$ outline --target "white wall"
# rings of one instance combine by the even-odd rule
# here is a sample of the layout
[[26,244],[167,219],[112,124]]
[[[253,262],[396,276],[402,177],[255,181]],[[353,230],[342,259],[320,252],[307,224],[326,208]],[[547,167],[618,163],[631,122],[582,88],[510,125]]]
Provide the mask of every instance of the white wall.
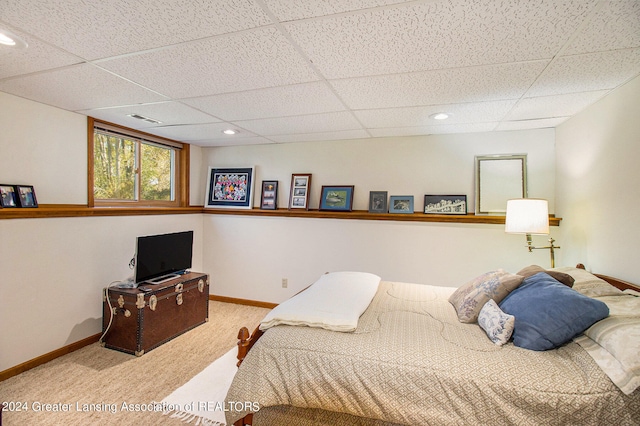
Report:
[[369,139],[344,141],[314,142],[214,148],[204,148],[202,155],[203,162],[201,181],[206,181],[207,167],[256,167],[256,190],[254,194],[254,207],[260,204],[260,181],[265,180],[278,180],[280,185],[279,192],[279,207],[287,208],[292,173],[312,173],[312,187],[310,207],[317,208],[322,185],[354,185],[354,210],[368,210],[369,190],[387,190],[390,195],[414,195],[416,211],[422,211],[424,194],[467,194],[470,212],[474,212],[475,176],[475,155],[527,153],[529,197],[547,197],[550,202],[550,212],[554,211],[555,164],[554,153],[554,129],[523,131]]
[[4,331],[0,334],[0,371],[100,332],[102,313],[102,289],[113,281],[125,279],[133,273],[127,266],[135,251],[136,236],[188,230],[195,230],[193,270],[202,271],[202,214],[192,215],[26,219],[0,220],[0,253],[2,276],[0,287],[0,322]]
[[[548,252],[527,253],[524,236],[504,234],[504,226],[400,222],[299,218],[275,218],[217,215],[204,215],[204,267],[212,276],[211,292],[218,295],[274,302],[280,302],[305,287],[326,271],[361,270],[375,273],[387,280],[458,286],[479,274],[497,268],[504,268],[514,272],[532,263],[549,265]],[[530,131],[412,137],[217,148],[203,148],[204,172],[209,166],[222,167],[256,166],[256,185],[254,205],[259,205],[261,179],[280,181],[279,205],[284,208],[288,204],[291,173],[312,173],[311,208],[317,208],[321,185],[354,185],[354,210],[367,210],[369,190],[386,190],[391,195],[415,195],[415,210],[422,210],[424,194],[467,194],[470,212],[474,210],[474,155],[524,153],[528,154],[529,196],[549,199],[552,212],[554,207],[554,130]],[[281,278],[288,278],[289,288],[281,288]]]
[[34,185],[38,204],[87,204],[87,117],[69,112],[0,92],[0,183]]
[[[203,271],[202,257],[203,227],[202,213],[191,215],[22,219],[0,220],[0,325],[0,371],[4,370],[100,332],[102,312],[102,287],[131,275],[128,264],[135,251],[136,236],[187,230],[195,230],[193,270]],[[34,185],[39,204],[87,204],[87,117],[23,99],[0,92],[0,183],[11,184],[18,183]],[[200,149],[191,152],[197,175],[191,178],[197,188],[201,172]],[[202,197],[199,193],[194,204],[202,204]]]
[[557,211],[564,220],[560,230],[559,241],[566,260],[571,263],[581,262],[594,271],[626,279],[631,282],[640,283],[640,271],[637,267],[640,236],[640,164],[640,77],[637,77],[557,128]]

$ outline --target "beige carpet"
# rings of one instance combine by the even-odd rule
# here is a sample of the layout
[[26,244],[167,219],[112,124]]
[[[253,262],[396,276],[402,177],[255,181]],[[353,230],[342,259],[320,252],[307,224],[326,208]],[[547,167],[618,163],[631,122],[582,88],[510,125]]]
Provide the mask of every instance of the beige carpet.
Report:
[[[131,425],[184,425],[178,420],[164,416],[159,412],[144,412],[134,404],[148,405],[153,402],[159,402],[236,345],[238,329],[243,326],[253,329],[267,313],[268,309],[211,301],[209,305],[209,322],[194,329],[159,347],[139,357],[104,348],[96,343],[4,381],[0,383],[0,401],[26,402],[27,412],[3,412],[2,426],[23,425],[101,425],[108,424]],[[69,408],[68,412],[52,411],[62,408]],[[123,403],[132,409],[123,409]]]

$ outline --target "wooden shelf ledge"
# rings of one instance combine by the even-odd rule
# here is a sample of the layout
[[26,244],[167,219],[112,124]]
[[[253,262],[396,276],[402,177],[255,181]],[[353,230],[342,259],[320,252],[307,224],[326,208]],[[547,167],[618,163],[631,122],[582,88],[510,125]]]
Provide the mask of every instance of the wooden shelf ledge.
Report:
[[[188,214],[234,215],[241,216],[276,217],[357,220],[371,220],[405,222],[421,222],[487,224],[505,224],[505,217],[496,215],[477,215],[473,214],[459,215],[446,215],[417,213],[407,214],[371,213],[365,210],[357,210],[349,212],[342,212],[311,210],[290,210],[286,209],[264,210],[256,208],[250,209],[233,209],[203,208],[203,206],[181,207],[150,207],[146,208],[114,207],[89,207],[81,205],[43,205],[37,208],[22,208],[0,209],[0,219],[58,218],[81,217],[161,215]],[[559,226],[561,219],[550,214],[550,226]]]
[[[275,210],[247,209],[223,209],[205,208],[203,213],[218,215],[243,215],[252,216],[275,217],[313,218],[326,219],[344,219],[367,220],[403,221],[416,222],[470,223],[475,224],[505,224],[505,216],[491,215],[477,215],[473,214],[457,215],[427,214],[422,213],[402,214],[378,213],[370,213],[365,210],[356,210],[349,212],[342,212],[311,210],[297,210],[279,209]],[[550,214],[550,226],[559,226],[561,219]]]

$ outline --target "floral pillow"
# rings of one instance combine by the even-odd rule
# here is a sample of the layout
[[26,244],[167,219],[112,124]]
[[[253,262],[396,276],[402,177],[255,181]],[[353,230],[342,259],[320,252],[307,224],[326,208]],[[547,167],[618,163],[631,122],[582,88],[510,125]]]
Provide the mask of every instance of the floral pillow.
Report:
[[486,333],[492,342],[500,346],[508,342],[513,332],[515,323],[515,316],[507,314],[502,311],[493,299],[490,299],[483,307],[480,312],[478,319],[478,324]]
[[463,323],[473,323],[477,321],[480,311],[488,300],[493,299],[496,303],[500,303],[510,292],[518,287],[522,282],[524,277],[507,272],[501,269],[486,273],[468,282],[459,288],[450,296],[449,301],[456,310],[459,321]]

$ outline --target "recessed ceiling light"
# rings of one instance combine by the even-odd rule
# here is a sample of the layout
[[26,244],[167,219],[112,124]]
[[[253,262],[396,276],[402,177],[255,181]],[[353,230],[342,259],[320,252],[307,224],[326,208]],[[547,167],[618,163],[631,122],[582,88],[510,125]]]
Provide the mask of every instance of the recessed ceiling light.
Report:
[[223,133],[227,135],[233,135],[239,133],[237,130],[231,129],[225,129],[227,130],[223,130]]
[[441,112],[430,115],[429,117],[436,120],[444,120],[450,117],[450,114],[442,112]]
[[28,44],[18,36],[10,31],[0,28],[0,44],[5,45],[12,47],[19,48],[24,48],[28,47]]

